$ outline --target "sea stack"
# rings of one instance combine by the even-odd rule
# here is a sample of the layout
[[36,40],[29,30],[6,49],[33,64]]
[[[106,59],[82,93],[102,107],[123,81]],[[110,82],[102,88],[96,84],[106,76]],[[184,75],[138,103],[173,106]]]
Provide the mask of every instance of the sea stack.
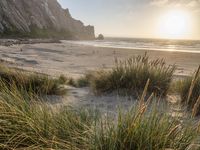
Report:
[[104,40],[104,38],[103,34],[99,34],[97,38],[95,39],[100,40]]

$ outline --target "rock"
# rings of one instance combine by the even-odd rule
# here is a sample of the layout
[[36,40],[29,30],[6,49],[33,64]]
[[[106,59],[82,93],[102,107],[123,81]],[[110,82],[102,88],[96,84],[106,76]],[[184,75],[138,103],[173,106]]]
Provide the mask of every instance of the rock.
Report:
[[104,38],[103,34],[99,34],[97,38],[95,39],[100,40],[104,40]]
[[81,40],[81,39],[88,40],[95,39],[94,30],[94,26],[85,26],[81,21],[73,19],[68,9],[63,9],[57,1],[58,0],[0,0],[0,37],[12,37],[17,35],[21,37],[55,37],[76,39]]

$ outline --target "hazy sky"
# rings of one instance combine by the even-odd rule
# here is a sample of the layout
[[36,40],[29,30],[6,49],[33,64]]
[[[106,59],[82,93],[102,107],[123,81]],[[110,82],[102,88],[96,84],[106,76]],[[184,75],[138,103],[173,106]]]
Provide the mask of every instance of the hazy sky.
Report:
[[[64,9],[68,7],[73,17],[82,21],[87,25],[90,24],[95,26],[96,35],[97,34],[101,33],[107,36],[139,37],[154,38],[165,38],[170,37],[171,33],[175,38],[200,39],[200,0],[58,0]],[[169,33],[166,32],[173,32]]]

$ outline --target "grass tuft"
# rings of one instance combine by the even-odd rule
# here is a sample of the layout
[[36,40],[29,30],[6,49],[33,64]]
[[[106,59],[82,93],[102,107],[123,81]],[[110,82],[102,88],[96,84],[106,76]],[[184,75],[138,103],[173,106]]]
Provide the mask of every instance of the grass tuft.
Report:
[[[148,110],[149,106],[149,102],[153,99],[151,96],[146,104],[141,97],[139,105],[126,113],[125,114],[119,113],[117,120],[111,120],[98,116],[93,112],[86,110],[78,110],[68,107],[64,107],[59,110],[55,110],[40,101],[34,101],[35,97],[31,95],[24,90],[24,94],[15,87],[9,88],[2,80],[0,83],[1,92],[0,97],[0,149],[70,149],[85,150],[89,149],[94,150],[103,149],[107,150],[135,149],[139,150],[158,149],[165,149],[169,148],[174,149],[185,149],[195,141],[197,137],[197,128],[194,123],[193,125],[187,123],[183,124],[180,121],[154,109],[150,111]],[[145,97],[147,92],[145,90],[142,97]],[[145,87],[149,87],[147,83]]]
[[[58,111],[54,111],[49,107],[37,100],[37,103],[34,98],[30,102],[29,98],[33,98],[28,96],[26,97],[19,91],[15,88],[10,89],[4,84],[0,83],[2,88],[4,87],[0,96],[0,149],[83,149],[87,149],[88,143],[87,139],[89,139],[90,133],[89,127],[91,126],[93,120],[91,119],[93,118],[88,111],[77,111],[74,109],[66,107]],[[28,95],[30,94],[26,93]]]
[[117,61],[116,59],[115,67],[111,70],[101,70],[94,73],[90,77],[90,83],[92,87],[93,90],[98,94],[105,93],[109,93],[114,91],[118,91],[119,93],[123,93],[135,95],[140,95],[142,92],[148,79],[150,79],[149,87],[147,92],[150,93],[155,93],[155,95],[162,96],[166,96],[172,80],[174,71],[175,71],[175,66],[168,66],[163,59],[150,60],[146,53],[144,56],[139,56],[131,58],[125,61]]
[[28,92],[33,92],[39,95],[46,95],[44,94],[51,95],[62,95],[66,93],[66,90],[61,87],[61,83],[62,85],[64,82],[62,78],[61,77],[58,79],[54,79],[48,76],[43,74],[33,73],[22,71],[16,69],[12,69],[1,65],[0,68],[0,78],[8,87],[13,86],[15,85],[19,90],[20,88],[27,91]]
[[81,77],[78,79],[76,85],[77,83],[77,87],[86,87],[90,85],[89,74],[84,75],[86,76]]
[[58,79],[59,83],[62,84],[66,84],[68,80],[68,78],[64,75],[60,75]]
[[193,76],[189,77],[188,77],[181,82],[180,81],[180,86],[181,102],[184,104],[188,107],[188,109],[193,111],[193,116],[200,115],[200,84],[200,65],[198,69]]
[[90,85],[89,80],[87,76],[87,73],[86,75],[81,77],[77,79],[69,78],[67,78],[67,82],[66,83],[71,86],[79,88],[86,87]]
[[179,120],[175,118],[171,118],[171,117],[163,113],[158,112],[158,110],[154,110],[149,113],[145,112],[143,108],[139,109],[134,109],[130,111],[126,114],[119,114],[118,121],[117,123],[113,122],[106,126],[102,125],[108,122],[103,122],[101,127],[100,127],[98,136],[96,137],[97,149],[111,150],[120,150],[125,149],[132,150],[130,149],[141,150],[147,150],[152,149],[152,150],[175,149],[181,149],[179,150],[186,149],[192,143],[197,135],[194,131],[198,131],[194,125],[186,123],[181,124]]

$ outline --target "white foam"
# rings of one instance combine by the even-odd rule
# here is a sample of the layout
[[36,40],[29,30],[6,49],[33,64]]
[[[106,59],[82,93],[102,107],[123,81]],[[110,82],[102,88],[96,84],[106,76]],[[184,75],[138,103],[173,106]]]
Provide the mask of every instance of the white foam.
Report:
[[160,42],[145,42],[145,40],[143,41],[138,42],[137,39],[135,42],[134,40],[130,41],[126,42],[128,41],[112,40],[105,40],[103,41],[64,41],[70,43],[82,45],[98,47],[112,48],[131,49],[143,50],[158,51],[162,51],[179,52],[196,53],[200,53],[200,40],[198,44],[198,42],[192,42],[195,44],[191,44],[191,41],[184,41],[184,43],[175,42],[160,44]]

